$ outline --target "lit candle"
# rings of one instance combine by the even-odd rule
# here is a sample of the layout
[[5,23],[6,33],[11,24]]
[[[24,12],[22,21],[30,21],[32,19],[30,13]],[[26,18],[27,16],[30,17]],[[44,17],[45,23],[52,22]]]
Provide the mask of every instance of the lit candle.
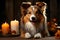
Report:
[[12,35],[18,35],[19,33],[19,21],[15,20],[11,21],[10,25],[11,23],[11,29]]
[[5,22],[5,23],[2,24],[2,33],[3,35],[7,35],[9,31],[9,24]]

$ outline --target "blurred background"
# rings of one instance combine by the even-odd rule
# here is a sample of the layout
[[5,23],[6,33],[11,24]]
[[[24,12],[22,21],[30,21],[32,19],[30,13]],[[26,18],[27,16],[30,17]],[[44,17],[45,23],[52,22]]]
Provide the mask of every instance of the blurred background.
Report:
[[47,8],[46,13],[48,21],[52,20],[50,19],[52,18],[56,18],[57,19],[57,23],[60,24],[60,1],[58,0],[0,0],[0,27],[2,23],[6,21],[7,22],[9,23],[10,21],[16,19],[20,21],[21,14],[19,13],[21,13],[20,10],[21,3],[26,1],[31,2],[33,3],[31,4],[34,4],[39,1],[46,2],[47,4]]

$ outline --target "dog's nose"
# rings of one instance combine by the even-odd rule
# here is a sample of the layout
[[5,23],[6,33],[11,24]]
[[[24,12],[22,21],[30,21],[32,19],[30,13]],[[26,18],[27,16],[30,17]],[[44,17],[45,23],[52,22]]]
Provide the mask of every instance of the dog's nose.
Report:
[[32,17],[32,20],[36,20],[36,18],[34,17]]
[[31,15],[30,17],[30,21],[36,21],[36,16],[35,15]]

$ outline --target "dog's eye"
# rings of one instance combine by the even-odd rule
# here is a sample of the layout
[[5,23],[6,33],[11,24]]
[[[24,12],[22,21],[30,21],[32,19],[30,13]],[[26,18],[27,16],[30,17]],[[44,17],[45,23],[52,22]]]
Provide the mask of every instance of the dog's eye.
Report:
[[38,11],[35,12],[38,13]]
[[40,12],[38,10],[36,13],[40,14]]
[[31,14],[31,12],[28,13]]
[[37,10],[36,13],[38,14],[42,14],[40,10]]

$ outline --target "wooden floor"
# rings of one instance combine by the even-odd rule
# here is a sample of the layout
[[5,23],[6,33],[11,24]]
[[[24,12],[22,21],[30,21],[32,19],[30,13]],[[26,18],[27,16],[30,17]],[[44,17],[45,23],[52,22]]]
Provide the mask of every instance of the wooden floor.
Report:
[[37,39],[22,39],[19,37],[0,37],[0,40],[60,40],[60,39],[56,39],[55,37],[48,37]]

